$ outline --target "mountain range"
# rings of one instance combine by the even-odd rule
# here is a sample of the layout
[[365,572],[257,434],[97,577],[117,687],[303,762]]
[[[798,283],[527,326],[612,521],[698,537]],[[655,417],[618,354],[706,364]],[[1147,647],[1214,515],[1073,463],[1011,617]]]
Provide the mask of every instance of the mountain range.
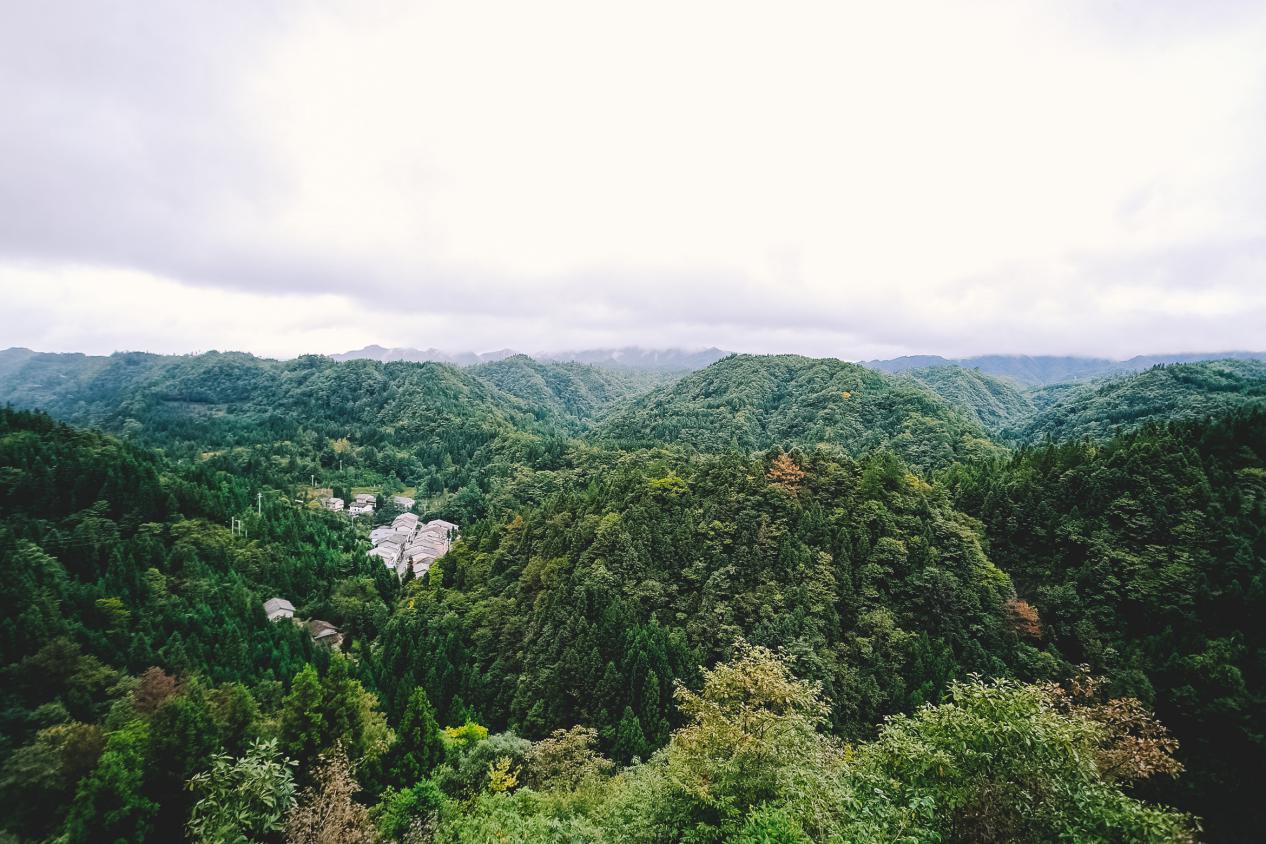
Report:
[[[661,372],[687,372],[703,368],[732,353],[714,347],[702,349],[647,349],[635,346],[613,348],[600,348],[555,352],[537,352],[529,356],[539,361],[582,363],[605,368]],[[448,352],[433,348],[423,350],[407,347],[387,348],[377,345],[371,345],[364,348],[328,356],[335,361],[366,359],[384,362],[404,361],[413,362],[439,362],[462,366],[467,366],[499,361],[521,354],[513,350],[505,349],[481,353],[469,352]]]
[[[1025,387],[1038,387],[1143,371],[1157,365],[1232,359],[1266,360],[1266,352],[1229,351],[1210,353],[1184,353],[1139,355],[1123,360],[1098,357],[1044,355],[1010,355],[996,354],[957,358],[949,358],[937,355],[915,355],[857,362],[863,366],[888,373],[908,373],[913,370],[925,371],[943,367],[962,367],[995,377],[1008,379]],[[529,356],[542,362],[575,362],[603,368],[666,373],[684,373],[702,369],[734,353],[714,347],[699,349],[664,348],[660,349],[628,346],[553,352],[536,352]],[[439,362],[467,366],[500,361],[521,353],[509,349],[481,352],[448,352],[434,348],[420,349],[406,347],[386,348],[376,344],[328,357],[336,361],[363,359],[380,361]]]

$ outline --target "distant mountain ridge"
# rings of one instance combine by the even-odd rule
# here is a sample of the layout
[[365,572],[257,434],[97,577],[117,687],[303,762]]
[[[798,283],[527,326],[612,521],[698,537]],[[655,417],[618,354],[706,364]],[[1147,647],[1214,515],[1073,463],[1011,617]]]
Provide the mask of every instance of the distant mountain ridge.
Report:
[[435,362],[466,366],[499,361],[518,354],[515,350],[505,349],[482,353],[467,352],[451,353],[434,348],[422,350],[409,347],[386,348],[375,344],[343,353],[328,355],[330,359],[338,362],[365,359],[383,362]]
[[1230,351],[1231,352],[1139,355],[1126,360],[1072,356],[987,355],[964,358],[946,358],[935,355],[919,355],[861,362],[863,366],[890,373],[901,373],[909,370],[953,366],[974,369],[991,376],[1007,378],[1026,386],[1042,386],[1073,381],[1082,381],[1114,375],[1143,371],[1159,364],[1191,363],[1228,359],[1251,360],[1266,360],[1266,352]]
[[[732,353],[714,347],[699,349],[665,348],[657,349],[628,346],[615,348],[600,348],[558,352],[539,352],[529,355],[533,359],[544,362],[574,362],[612,369],[683,373],[703,368]],[[327,356],[332,360],[341,361],[368,359],[383,362],[405,361],[410,362],[439,362],[462,366],[469,366],[500,361],[521,354],[511,349],[502,349],[485,353],[465,352],[450,353],[434,348],[422,350],[407,347],[387,348],[377,345],[371,345],[360,349]]]

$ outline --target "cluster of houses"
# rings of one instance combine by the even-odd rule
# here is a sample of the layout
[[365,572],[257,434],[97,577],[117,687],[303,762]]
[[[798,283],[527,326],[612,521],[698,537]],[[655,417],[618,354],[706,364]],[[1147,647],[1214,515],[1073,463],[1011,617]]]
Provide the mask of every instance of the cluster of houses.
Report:
[[[325,508],[335,512],[343,512],[346,504],[346,512],[353,517],[364,514],[373,514],[376,504],[376,496],[371,493],[360,493],[355,496],[351,504],[347,505],[343,498],[331,497],[321,498],[321,503]],[[412,509],[415,503],[415,499],[405,496],[393,496],[393,502],[398,509],[407,510]]]
[[415,578],[420,578],[426,574],[435,560],[444,555],[458,537],[459,527],[454,523],[438,519],[423,524],[414,513],[403,513],[395,518],[391,524],[377,527],[370,533],[371,548],[367,555],[380,559],[385,566],[394,570],[400,580],[411,569]]
[[[333,625],[328,622],[317,619],[310,619],[302,624],[315,643],[329,646],[338,649],[342,644],[342,633]],[[264,603],[264,609],[270,622],[275,622],[281,620],[294,620],[295,609],[292,603],[285,599],[275,596]]]

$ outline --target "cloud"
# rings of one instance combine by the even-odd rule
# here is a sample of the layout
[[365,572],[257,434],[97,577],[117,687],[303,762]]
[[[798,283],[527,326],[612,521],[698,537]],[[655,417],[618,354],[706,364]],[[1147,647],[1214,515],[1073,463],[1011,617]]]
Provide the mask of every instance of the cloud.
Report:
[[[243,348],[275,355],[369,344],[539,349],[637,342],[866,357],[901,352],[1135,352],[1259,346],[1265,214],[1266,10],[1246,4],[1083,3],[662,3],[264,4],[54,3],[13,8],[0,30],[0,98],[8,117],[0,138],[1,339],[47,348]],[[113,315],[93,323],[69,303],[90,302]]]

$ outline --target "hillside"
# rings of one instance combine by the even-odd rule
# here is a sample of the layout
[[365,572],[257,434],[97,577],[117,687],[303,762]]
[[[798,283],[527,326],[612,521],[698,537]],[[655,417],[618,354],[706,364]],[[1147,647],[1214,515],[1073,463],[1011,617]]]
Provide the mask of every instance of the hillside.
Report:
[[902,371],[901,376],[910,378],[937,395],[975,421],[988,432],[995,433],[1005,427],[1021,422],[1034,412],[1034,406],[1024,393],[1011,381],[991,376],[978,370],[955,366],[935,366]]
[[602,415],[618,402],[650,390],[674,379],[671,375],[626,369],[622,370],[604,368],[571,362],[542,362],[524,355],[517,355],[495,362],[482,364],[468,370],[471,375],[492,385],[502,392],[520,399],[544,418],[590,421]]
[[[693,682],[698,668],[726,655],[736,638],[817,655],[804,669],[829,692],[834,730],[856,736],[869,734],[880,716],[935,699],[949,677],[1000,669],[1024,649],[1007,616],[1010,580],[985,557],[973,526],[953,510],[944,494],[916,478],[894,458],[766,457],[632,454],[582,484],[567,484],[543,502],[470,530],[417,594],[413,609],[397,611],[384,637],[378,676],[389,711],[400,711],[414,682],[425,682],[430,699],[473,707],[495,726],[513,725],[527,737],[542,737],[559,724],[595,725],[610,751],[624,707],[631,706],[651,747],[661,744],[674,717],[671,691],[674,681]],[[883,642],[883,663],[864,641]],[[440,703],[440,717],[452,720],[460,715]],[[649,671],[655,674],[653,694],[646,690]]]
[[1084,381],[1142,371],[1157,365],[1228,359],[1245,360],[1266,360],[1266,352],[1220,352],[1141,355],[1124,360],[1078,356],[1026,355],[985,355],[965,358],[949,359],[934,355],[920,355],[868,361],[864,365],[881,371],[894,373],[927,368],[960,366],[1031,387],[1040,387],[1062,383]]
[[796,356],[759,356],[734,355],[630,403],[597,429],[593,437],[599,441],[637,447],[666,443],[682,444],[706,452],[763,450],[775,445],[813,447],[823,443],[854,455],[881,448],[890,449],[918,468],[929,468],[993,448],[975,422],[918,384],[834,359],[813,359]]
[[[1113,693],[1141,697],[1175,733],[1188,774],[1166,796],[1206,817],[1212,840],[1252,841],[1266,822],[1266,811],[1257,797],[1266,767],[1266,597],[1266,407],[1226,417],[1144,429],[1096,443],[1070,442],[1026,449],[1003,463],[964,467],[956,487],[958,506],[983,520],[993,560],[1013,577],[1021,596],[1034,604],[1044,622],[1044,640],[1071,662],[1082,662],[1111,681]],[[1132,377],[1126,386],[1185,383],[1193,368],[1174,366]],[[1196,365],[1204,380],[1224,365]]]
[[1006,438],[1020,442],[1031,442],[1047,439],[1104,438],[1151,423],[1204,418],[1223,414],[1243,406],[1266,403],[1266,362],[1251,360],[1221,360],[1196,363],[1158,366],[1138,374],[1122,376],[1081,385],[1059,385],[1032,393],[1030,400],[1041,410],[1029,420],[1004,432]]
[[[297,624],[269,624],[262,603],[275,595],[287,596],[301,613],[329,618],[358,640],[376,633],[369,620],[395,583],[378,584],[379,569],[356,552],[356,534],[346,520],[300,508],[266,490],[262,518],[254,514],[256,488],[227,473],[178,470],[157,456],[100,434],[62,426],[43,415],[0,409],[0,740],[0,819],[24,840],[44,840],[66,821],[71,840],[140,840],[125,832],[133,811],[143,811],[152,840],[179,840],[192,802],[182,783],[222,747],[238,753],[255,735],[259,710],[250,690],[266,694],[309,663],[328,664],[328,659]],[[241,516],[250,537],[229,532],[229,515]],[[124,746],[144,733],[143,752],[127,754]]]
[[210,353],[194,356],[165,356],[124,352],[107,357],[10,352],[0,353],[0,402],[43,410],[72,423],[92,426],[162,450],[176,460],[199,462],[263,478],[306,482],[313,474],[329,484],[376,484],[390,479],[428,495],[465,489],[474,508],[489,478],[536,458],[553,438],[577,430],[581,420],[567,415],[566,401],[534,406],[465,370],[438,363],[380,363],[364,360],[337,363],[314,355],[280,362],[240,353]]

